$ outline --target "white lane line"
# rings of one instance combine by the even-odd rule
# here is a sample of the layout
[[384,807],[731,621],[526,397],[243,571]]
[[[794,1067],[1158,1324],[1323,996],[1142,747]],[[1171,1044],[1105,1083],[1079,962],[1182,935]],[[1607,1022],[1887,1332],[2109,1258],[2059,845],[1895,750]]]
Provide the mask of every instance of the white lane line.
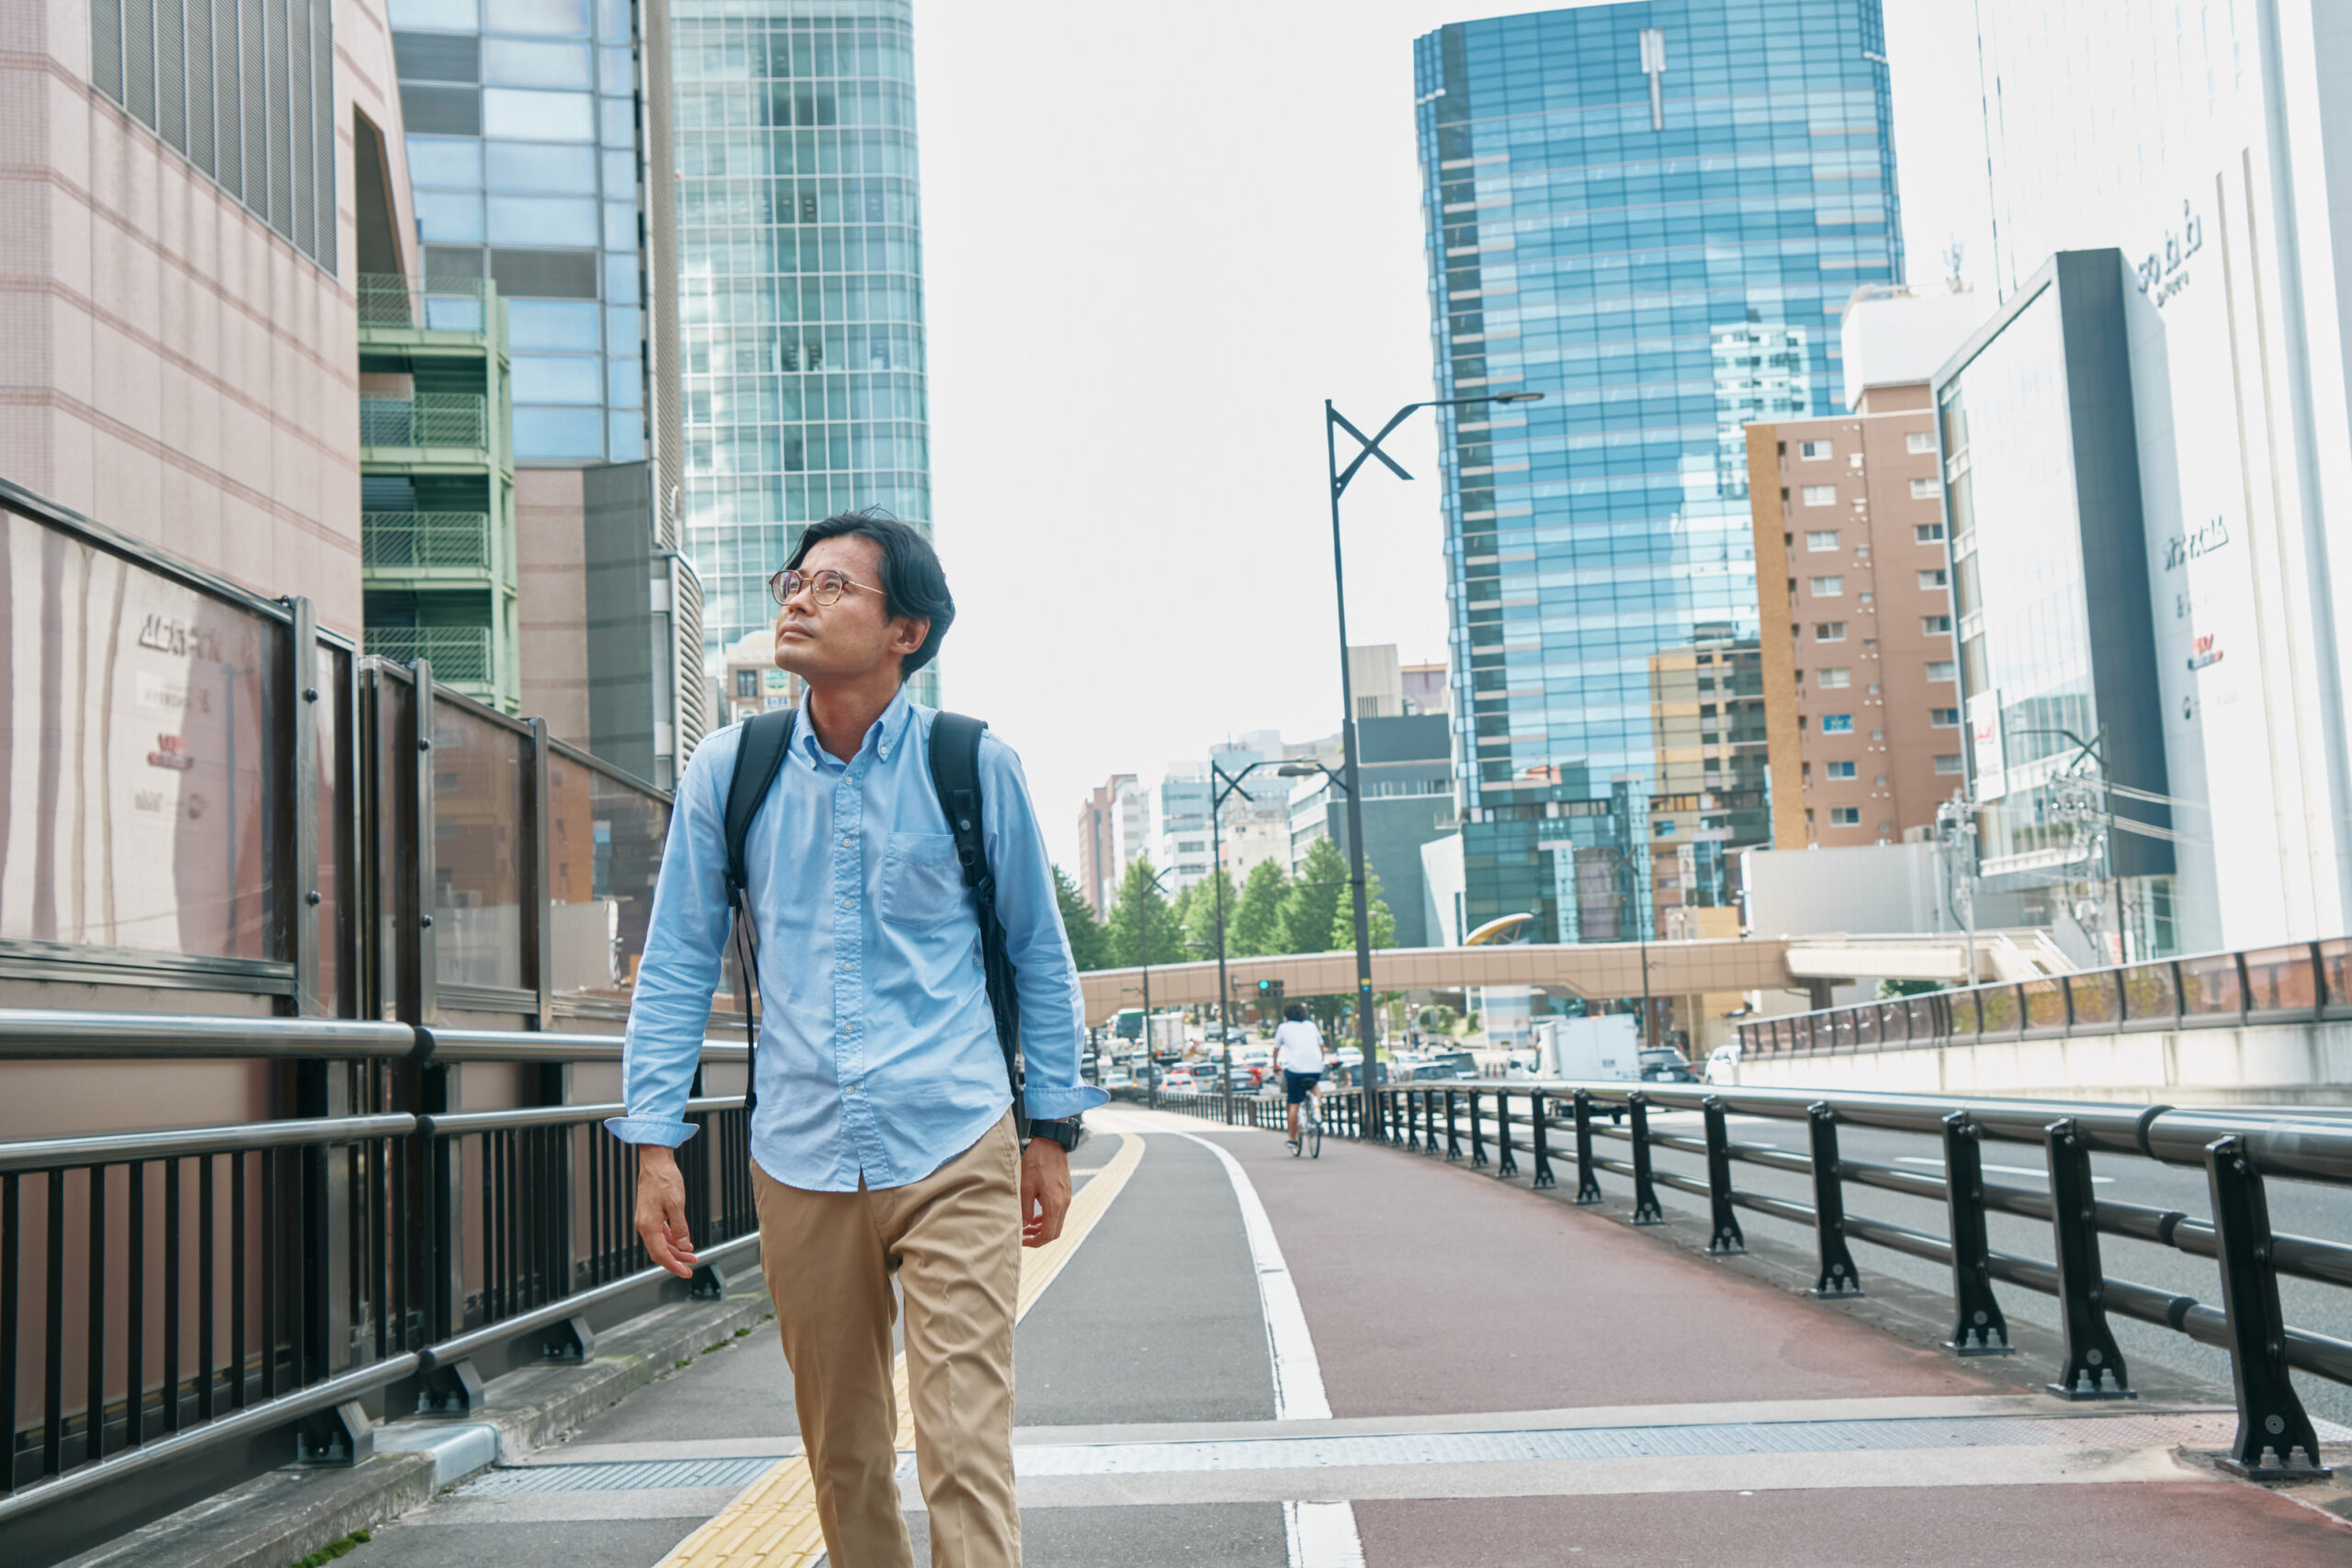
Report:
[[[1269,1217],[1245,1169],[1225,1147],[1191,1133],[1178,1134],[1211,1152],[1224,1165],[1241,1212],[1257,1276],[1272,1367],[1277,1420],[1329,1420],[1331,1415],[1311,1336],[1295,1286]],[[1289,1568],[1363,1568],[1363,1557],[1351,1502],[1283,1502]]]
[[1364,1560],[1351,1502],[1284,1502],[1283,1508],[1289,1562],[1295,1568],[1364,1568]]
[[1319,1365],[1296,1289],[1269,1218],[1251,1181],[1238,1160],[1225,1147],[1188,1133],[1178,1134],[1211,1152],[1224,1166],[1238,1201],[1257,1277],[1272,1366],[1278,1420],[1328,1420],[1331,1414],[1320,1375]]

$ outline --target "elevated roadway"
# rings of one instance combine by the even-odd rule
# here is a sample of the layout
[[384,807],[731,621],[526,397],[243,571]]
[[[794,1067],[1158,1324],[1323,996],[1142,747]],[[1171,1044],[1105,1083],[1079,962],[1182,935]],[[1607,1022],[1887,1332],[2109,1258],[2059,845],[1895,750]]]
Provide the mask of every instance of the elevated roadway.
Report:
[[[1829,987],[1839,982],[1892,978],[1965,984],[1969,949],[1959,934],[1865,935],[1817,935],[1565,944],[1532,943],[1379,950],[1372,953],[1374,987],[1379,991],[1456,990],[1483,986],[1524,986],[1589,1000],[1770,991],[1811,992],[1826,1006]],[[1227,959],[1228,982],[1236,998],[1252,998],[1262,979],[1279,979],[1292,997],[1352,994],[1355,987],[1354,954],[1343,952]],[[1975,954],[1981,974],[2017,980],[2071,966],[2044,931],[1980,931]],[[1152,1006],[1190,1006],[1217,1000],[1217,964],[1211,960],[1149,966]],[[1143,969],[1131,965],[1080,974],[1088,1022],[1103,1023],[1143,1001]]]

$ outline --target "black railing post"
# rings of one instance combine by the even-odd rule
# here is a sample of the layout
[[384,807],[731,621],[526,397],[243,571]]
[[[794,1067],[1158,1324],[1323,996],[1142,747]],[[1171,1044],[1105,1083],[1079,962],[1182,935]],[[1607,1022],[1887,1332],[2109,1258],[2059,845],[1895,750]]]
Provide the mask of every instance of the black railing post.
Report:
[[1826,1102],[1815,1102],[1808,1110],[1811,1161],[1819,1271],[1813,1293],[1817,1297],[1859,1296],[1863,1294],[1846,1238],[1836,1113]]
[[1446,1145],[1445,1157],[1449,1162],[1457,1161],[1462,1157],[1462,1152],[1457,1120],[1457,1092],[1451,1088],[1444,1089]]
[[[2232,1135],[2208,1145],[2206,1160],[2239,1421],[2229,1455],[2220,1461],[2225,1468],[2252,1479],[2331,1474],[2321,1463],[2315,1431],[2292,1386],[2286,1357],[2286,1334],[2271,1253],[2271,1232],[2264,1184],[2240,1135]],[[2294,1464],[2298,1450],[2308,1458],[2308,1467]],[[2264,1464],[2265,1452],[2276,1454],[2277,1464]]]
[[1647,1119],[1648,1100],[1640,1090],[1629,1092],[1626,1100],[1632,1142],[1634,1174],[1634,1209],[1632,1223],[1637,1225],[1663,1224],[1662,1209],[1654,1185]]
[[1719,1097],[1710,1096],[1702,1103],[1712,1213],[1712,1230],[1708,1247],[1709,1253],[1745,1252],[1744,1236],[1734,1212],[1731,1165],[1724,1106]]
[[1497,1128],[1498,1146],[1498,1157],[1496,1169],[1497,1179],[1506,1179],[1515,1176],[1519,1170],[1512,1145],[1508,1090],[1497,1089]]
[[1483,1116],[1483,1093],[1475,1088],[1470,1093],[1470,1108],[1471,1162],[1474,1168],[1483,1168],[1489,1163],[1485,1145]]
[[1592,1118],[1592,1100],[1588,1091],[1580,1089],[1573,1091],[1572,1101],[1577,1175],[1577,1190],[1574,1201],[1579,1205],[1598,1204],[1603,1201],[1603,1195],[1598,1184],[1593,1148]]
[[2051,1391],[2071,1400],[2132,1397],[2125,1362],[2107,1322],[2090,1156],[2072,1118],[2052,1122],[2045,1132],[2056,1271],[2064,1332],[2065,1360],[2060,1380],[2050,1385]]
[[1943,1140],[1954,1303],[1954,1330],[1947,1347],[1962,1356],[2011,1353],[2005,1318],[1992,1290],[1983,1186],[1980,1131],[1966,1112],[1954,1112],[1943,1118]]
[[1544,1110],[1544,1096],[1540,1090],[1531,1094],[1531,1126],[1534,1169],[1532,1184],[1537,1190],[1555,1186],[1555,1178],[1549,1156],[1547,1131],[1548,1125]]

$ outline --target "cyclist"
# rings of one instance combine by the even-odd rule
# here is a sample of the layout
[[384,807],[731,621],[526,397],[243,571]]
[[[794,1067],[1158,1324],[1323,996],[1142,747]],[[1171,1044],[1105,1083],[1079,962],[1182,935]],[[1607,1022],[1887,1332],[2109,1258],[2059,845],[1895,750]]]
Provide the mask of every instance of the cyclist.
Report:
[[1288,1141],[1295,1145],[1300,1140],[1300,1107],[1317,1089],[1324,1071],[1325,1062],[1320,1031],[1308,1019],[1305,1004],[1292,1001],[1284,1010],[1285,1021],[1277,1029],[1274,1043],[1277,1062],[1283,1072],[1288,1110]]

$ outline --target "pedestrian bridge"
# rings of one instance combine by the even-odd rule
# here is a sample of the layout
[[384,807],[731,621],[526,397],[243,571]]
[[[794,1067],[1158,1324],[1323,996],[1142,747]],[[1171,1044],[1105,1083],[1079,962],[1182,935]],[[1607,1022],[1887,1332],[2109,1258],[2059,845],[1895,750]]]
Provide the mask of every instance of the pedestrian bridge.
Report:
[[[1023,1258],[1016,1444],[1031,1565],[1812,1562],[1830,1541],[1877,1565],[2046,1562],[2060,1540],[2132,1564],[2342,1562],[2352,1490],[2321,1471],[2352,1453],[2351,1125],[2339,1116],[1820,1093],[1468,1082],[1328,1096],[1317,1157],[1292,1156],[1275,1099],[1122,1101],[1094,1115],[1065,1238]],[[356,1565],[809,1565],[822,1551],[790,1390],[759,1283],[736,1046],[711,1045],[685,1164],[705,1269],[691,1286],[650,1269],[628,1228],[631,1169],[597,1126],[611,1039],[325,1022],[0,1013],[0,1058],[164,1076],[203,1062],[272,1061],[296,1083],[368,1077],[389,1087],[369,1110],[0,1144],[0,1392],[15,1416],[0,1550],[9,1565],[293,1562],[365,1529]],[[901,1472],[918,1562],[928,1554],[910,1450]]]
[[[1961,934],[1860,936],[1831,935],[1581,943],[1529,943],[1373,951],[1373,985],[1376,991],[1456,990],[1483,986],[1530,987],[1597,1002],[1638,997],[1688,997],[1712,993],[1821,989],[1838,980],[1892,978],[1964,982],[1972,944]],[[1354,953],[1335,953],[1227,958],[1225,981],[1234,998],[1254,997],[1261,980],[1280,980],[1289,997],[1352,995],[1357,987]],[[1983,974],[2015,981],[2050,972],[2066,962],[2042,931],[1980,932],[1975,958]],[[1149,966],[1148,976],[1152,1005],[1182,1006],[1217,1002],[1220,966],[1214,959]],[[1086,971],[1080,976],[1089,1024],[1105,1022],[1142,1002],[1147,972],[1136,966]]]

